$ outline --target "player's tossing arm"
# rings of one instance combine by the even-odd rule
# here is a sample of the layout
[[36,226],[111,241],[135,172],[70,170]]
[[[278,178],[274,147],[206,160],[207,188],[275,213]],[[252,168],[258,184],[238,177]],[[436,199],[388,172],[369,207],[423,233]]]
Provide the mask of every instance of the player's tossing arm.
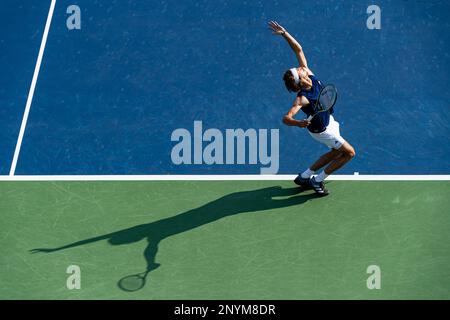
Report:
[[300,44],[298,42],[293,36],[289,34],[285,28],[280,25],[275,21],[270,21],[269,24],[270,29],[272,30],[273,34],[277,35],[281,35],[288,43],[296,55],[297,58],[299,63],[300,67],[303,67],[308,68],[307,63],[307,61],[302,48]]
[[294,119],[294,117],[298,112],[300,110],[302,106],[301,101],[302,103],[301,97],[297,97],[294,101],[293,105],[291,108],[283,118],[283,123],[289,126],[297,126],[303,128],[307,127],[310,123],[310,121],[306,120],[298,120]]

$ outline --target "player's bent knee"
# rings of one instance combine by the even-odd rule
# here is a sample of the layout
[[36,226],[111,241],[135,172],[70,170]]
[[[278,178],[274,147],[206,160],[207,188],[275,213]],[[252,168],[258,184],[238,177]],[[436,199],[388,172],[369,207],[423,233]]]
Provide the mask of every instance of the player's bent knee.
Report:
[[349,153],[347,153],[350,158],[354,158],[356,154],[355,150],[352,148],[347,152]]
[[346,144],[342,151],[343,155],[344,156],[350,160],[354,157],[355,157],[356,153],[354,149],[351,145],[347,144]]
[[344,153],[346,157],[353,158],[356,154],[354,149],[350,146],[349,148],[346,148]]

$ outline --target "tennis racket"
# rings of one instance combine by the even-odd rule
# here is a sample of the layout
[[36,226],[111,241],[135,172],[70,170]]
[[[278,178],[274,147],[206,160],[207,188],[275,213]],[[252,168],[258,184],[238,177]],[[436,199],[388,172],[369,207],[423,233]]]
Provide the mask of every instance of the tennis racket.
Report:
[[148,270],[146,271],[138,274],[132,275],[127,276],[123,278],[118,282],[118,286],[123,290],[125,291],[132,292],[137,291],[141,289],[145,286],[146,280],[148,273],[152,270]]
[[329,84],[322,88],[320,92],[317,100],[314,106],[313,107],[314,114],[309,116],[307,119],[309,121],[316,115],[319,113],[328,111],[330,109],[335,105],[337,98],[337,91],[336,87],[332,84]]

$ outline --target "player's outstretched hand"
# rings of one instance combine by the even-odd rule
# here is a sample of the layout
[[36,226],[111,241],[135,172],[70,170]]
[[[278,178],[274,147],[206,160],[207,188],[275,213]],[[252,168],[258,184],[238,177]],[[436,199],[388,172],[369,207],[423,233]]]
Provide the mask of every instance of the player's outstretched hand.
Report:
[[281,35],[285,33],[286,31],[287,30],[275,21],[269,21],[268,24],[270,29],[274,35]]
[[309,126],[310,122],[311,121],[305,120],[299,120],[299,125],[298,125],[299,127],[304,128],[308,126]]

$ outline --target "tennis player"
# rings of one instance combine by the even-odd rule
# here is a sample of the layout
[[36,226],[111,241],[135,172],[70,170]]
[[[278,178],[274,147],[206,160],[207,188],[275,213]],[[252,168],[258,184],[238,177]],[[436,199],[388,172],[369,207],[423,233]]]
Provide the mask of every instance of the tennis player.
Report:
[[[311,121],[305,120],[297,120],[293,117],[301,110],[308,116],[314,114],[312,107],[316,102],[323,84],[315,76],[309,68],[301,45],[280,25],[274,21],[270,21],[269,26],[274,35],[280,35],[286,40],[296,55],[300,67],[290,69],[285,72],[283,78],[286,87],[289,92],[296,92],[297,96],[295,99],[291,108],[283,118],[283,122],[289,126],[297,126],[301,128],[307,128],[310,135],[316,140],[332,149],[323,155],[294,180],[295,183],[302,186],[310,186],[314,189],[316,193],[323,196],[329,194],[323,182],[328,176],[343,166],[355,156],[355,150],[340,134],[339,123],[333,119],[333,107],[326,112],[322,112],[314,116]],[[316,176],[312,176],[323,167],[326,168]]]

